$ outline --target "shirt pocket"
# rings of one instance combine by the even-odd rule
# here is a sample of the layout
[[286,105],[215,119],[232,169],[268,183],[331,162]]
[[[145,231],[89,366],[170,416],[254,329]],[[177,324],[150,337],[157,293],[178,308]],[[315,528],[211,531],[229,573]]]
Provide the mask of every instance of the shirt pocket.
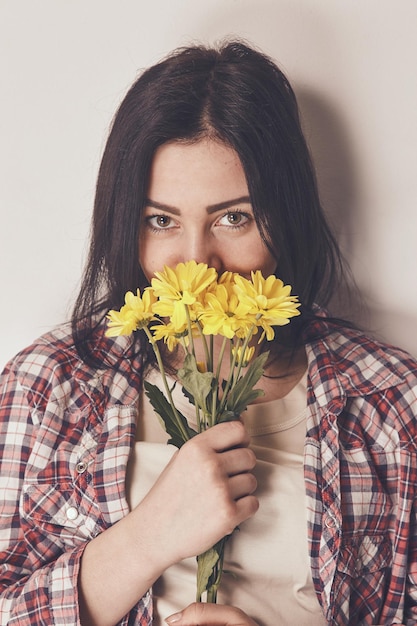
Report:
[[71,483],[64,483],[46,484],[26,484],[23,489],[22,510],[22,524],[26,540],[36,553],[38,545],[46,561],[67,548],[74,548],[97,535],[100,529],[98,524],[100,513],[97,505],[87,493],[83,492]]
[[337,568],[339,572],[346,574],[352,578],[361,577],[365,575],[374,573],[391,566],[392,556],[392,551],[391,544],[388,538],[382,535],[373,536],[365,535],[342,545]]
[[334,597],[340,599],[342,605],[341,610],[348,617],[348,624],[365,624],[378,623],[379,615],[383,602],[380,591],[387,588],[390,576],[392,557],[392,547],[389,538],[383,535],[362,535],[354,537],[349,541],[345,541],[340,550],[334,587]]

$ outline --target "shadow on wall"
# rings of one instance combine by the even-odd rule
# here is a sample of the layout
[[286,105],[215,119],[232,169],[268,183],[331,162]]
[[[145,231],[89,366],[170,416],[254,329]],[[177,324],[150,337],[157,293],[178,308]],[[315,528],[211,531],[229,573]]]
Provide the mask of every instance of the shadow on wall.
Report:
[[[305,134],[316,170],[321,200],[329,221],[348,264],[352,263],[357,253],[358,239],[357,234],[361,228],[361,211],[362,203],[353,148],[345,125],[336,107],[311,90],[299,89],[295,86],[296,93]],[[380,340],[402,347],[417,357],[417,319],[415,315],[407,314],[404,310],[382,309],[380,305],[355,287],[339,293],[332,304],[332,310],[342,317],[348,318]]]
[[[351,262],[355,253],[355,231],[359,222],[359,193],[352,148],[344,124],[336,107],[332,107],[330,103],[311,90],[299,89],[295,86],[304,132],[308,143],[316,171],[321,201],[323,207],[347,263]],[[368,306],[364,297],[354,285],[336,294],[332,302],[332,312],[351,320],[363,327],[368,327],[369,321]]]
[[[404,310],[400,310],[381,308],[376,304],[368,303],[369,318],[372,324],[370,329],[374,337],[381,340],[402,348],[417,358],[417,315],[407,314]],[[386,331],[389,327],[389,332]]]

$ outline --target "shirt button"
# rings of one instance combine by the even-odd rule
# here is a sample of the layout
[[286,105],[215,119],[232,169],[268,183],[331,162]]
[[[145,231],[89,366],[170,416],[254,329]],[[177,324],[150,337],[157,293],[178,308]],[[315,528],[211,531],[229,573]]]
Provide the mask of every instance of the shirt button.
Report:
[[66,512],[67,519],[71,521],[75,520],[78,516],[78,511],[76,507],[71,506],[71,507],[68,508]]
[[325,524],[327,528],[333,528],[336,526],[336,522],[334,518],[330,516],[327,516],[325,520]]
[[87,468],[87,463],[80,461],[82,462],[77,463],[76,468],[77,473],[81,474],[85,472]]

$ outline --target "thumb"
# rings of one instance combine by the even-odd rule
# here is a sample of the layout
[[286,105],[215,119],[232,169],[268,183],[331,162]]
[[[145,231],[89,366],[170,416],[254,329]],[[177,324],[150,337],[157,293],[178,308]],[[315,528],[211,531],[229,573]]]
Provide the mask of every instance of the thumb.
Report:
[[235,607],[223,605],[207,603],[193,603],[180,612],[170,616],[165,620],[169,626],[250,626],[257,626],[257,624],[241,610]]

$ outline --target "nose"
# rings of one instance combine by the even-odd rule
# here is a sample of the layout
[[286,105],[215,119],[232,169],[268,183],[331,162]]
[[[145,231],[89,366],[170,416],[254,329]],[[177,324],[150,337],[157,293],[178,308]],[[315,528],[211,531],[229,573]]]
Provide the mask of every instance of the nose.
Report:
[[211,233],[204,232],[193,232],[185,234],[182,243],[183,243],[183,247],[181,251],[181,259],[183,262],[191,260],[194,260],[198,263],[205,263],[210,267],[215,268],[218,272],[222,272],[224,270],[222,262],[222,254],[217,242]]

